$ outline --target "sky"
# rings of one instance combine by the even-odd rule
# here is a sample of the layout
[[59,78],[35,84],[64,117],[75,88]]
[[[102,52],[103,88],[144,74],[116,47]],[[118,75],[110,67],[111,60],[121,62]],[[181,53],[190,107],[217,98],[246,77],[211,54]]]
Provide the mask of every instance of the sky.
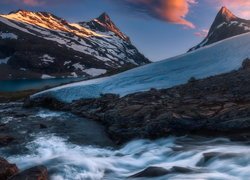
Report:
[[250,0],[0,0],[0,13],[4,14],[18,9],[22,9],[36,11],[43,11],[50,12],[71,22],[88,21],[99,16],[101,13],[106,12],[120,29],[131,38],[133,44],[148,58],[153,61],[161,60],[184,53],[190,48],[198,44],[206,35],[217,13],[222,6],[225,6],[238,16],[243,18],[250,19]]

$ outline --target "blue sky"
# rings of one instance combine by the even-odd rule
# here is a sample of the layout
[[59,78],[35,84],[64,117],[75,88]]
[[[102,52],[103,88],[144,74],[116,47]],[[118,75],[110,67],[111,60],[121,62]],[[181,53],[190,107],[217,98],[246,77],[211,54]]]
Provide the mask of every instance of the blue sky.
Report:
[[[19,9],[24,9],[38,11],[47,11],[72,22],[87,21],[98,16],[103,12],[107,12],[118,27],[131,38],[134,45],[148,58],[153,61],[161,60],[184,53],[190,48],[200,42],[205,37],[202,37],[210,26],[220,7],[223,5],[231,7],[233,12],[237,13],[240,9],[229,0],[180,0],[175,0],[175,2],[185,3],[185,12],[178,11],[178,17],[172,17],[173,12],[171,8],[170,11],[171,15],[166,13],[169,3],[173,0],[134,0],[132,3],[132,0],[49,0],[1,0],[0,5],[0,13],[8,13],[11,11]],[[165,8],[160,9],[160,13],[158,13],[159,3],[165,2]],[[244,3],[246,0],[239,0]],[[183,6],[179,7],[183,10]],[[175,19],[180,17],[180,19]]]

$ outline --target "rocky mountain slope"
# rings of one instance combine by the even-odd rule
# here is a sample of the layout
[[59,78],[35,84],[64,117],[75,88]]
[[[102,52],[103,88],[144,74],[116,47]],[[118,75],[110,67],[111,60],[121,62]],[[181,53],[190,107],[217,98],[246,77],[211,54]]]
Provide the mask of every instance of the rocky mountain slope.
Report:
[[75,23],[71,23],[50,13],[42,12],[33,12],[22,10],[5,15],[0,15],[0,80],[10,79],[33,78],[71,77],[77,77],[77,76],[89,78],[109,73],[109,74],[119,72],[131,68],[149,63],[150,61],[142,55],[130,41],[128,37],[119,30],[106,13],[103,14],[99,17],[88,22]]
[[248,20],[242,19],[236,16],[229,10],[225,7],[222,7],[220,11],[218,13],[209,31],[207,36],[201,43],[194,47],[188,51],[192,51],[208,45],[237,35],[245,33],[250,32],[250,20]]

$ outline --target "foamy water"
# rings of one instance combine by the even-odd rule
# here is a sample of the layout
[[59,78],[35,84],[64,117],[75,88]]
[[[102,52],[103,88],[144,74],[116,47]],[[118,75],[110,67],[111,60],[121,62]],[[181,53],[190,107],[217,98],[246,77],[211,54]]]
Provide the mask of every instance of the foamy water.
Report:
[[[67,140],[53,135],[38,137],[27,145],[27,148],[33,153],[25,155],[11,157],[7,158],[12,162],[16,163],[22,170],[32,166],[42,164],[46,165],[50,172],[52,180],[61,180],[66,179],[71,180],[89,179],[93,180],[106,179],[124,179],[150,166],[155,166],[170,169],[175,166],[183,167],[192,169],[193,173],[186,174],[176,173],[170,174],[163,177],[153,178],[154,179],[173,179],[180,180],[184,179],[229,180],[247,180],[250,176],[250,147],[246,144],[235,143],[225,139],[215,139],[211,140],[202,138],[191,138],[185,137],[177,138],[173,137],[155,141],[143,140],[139,140],[131,142],[119,149],[105,148],[101,148],[90,146],[80,146],[69,143]],[[216,155],[206,162],[201,163],[205,153],[220,153],[222,154]]]

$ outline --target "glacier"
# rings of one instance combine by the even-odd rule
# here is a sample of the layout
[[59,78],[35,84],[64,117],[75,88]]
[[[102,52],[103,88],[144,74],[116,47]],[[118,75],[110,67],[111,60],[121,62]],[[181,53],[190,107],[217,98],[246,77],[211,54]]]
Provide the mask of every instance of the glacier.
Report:
[[210,45],[188,53],[161,61],[146,65],[112,76],[74,83],[58,87],[41,92],[31,96],[31,98],[46,97],[52,97],[64,102],[72,102],[70,101],[86,98],[94,98],[98,97],[102,94],[111,93],[118,94],[122,96],[132,93],[149,90],[149,89],[154,88],[158,89],[167,88],[186,83],[191,77],[199,78],[203,78],[231,71],[240,68],[244,59],[250,57],[250,33],[239,35]]

